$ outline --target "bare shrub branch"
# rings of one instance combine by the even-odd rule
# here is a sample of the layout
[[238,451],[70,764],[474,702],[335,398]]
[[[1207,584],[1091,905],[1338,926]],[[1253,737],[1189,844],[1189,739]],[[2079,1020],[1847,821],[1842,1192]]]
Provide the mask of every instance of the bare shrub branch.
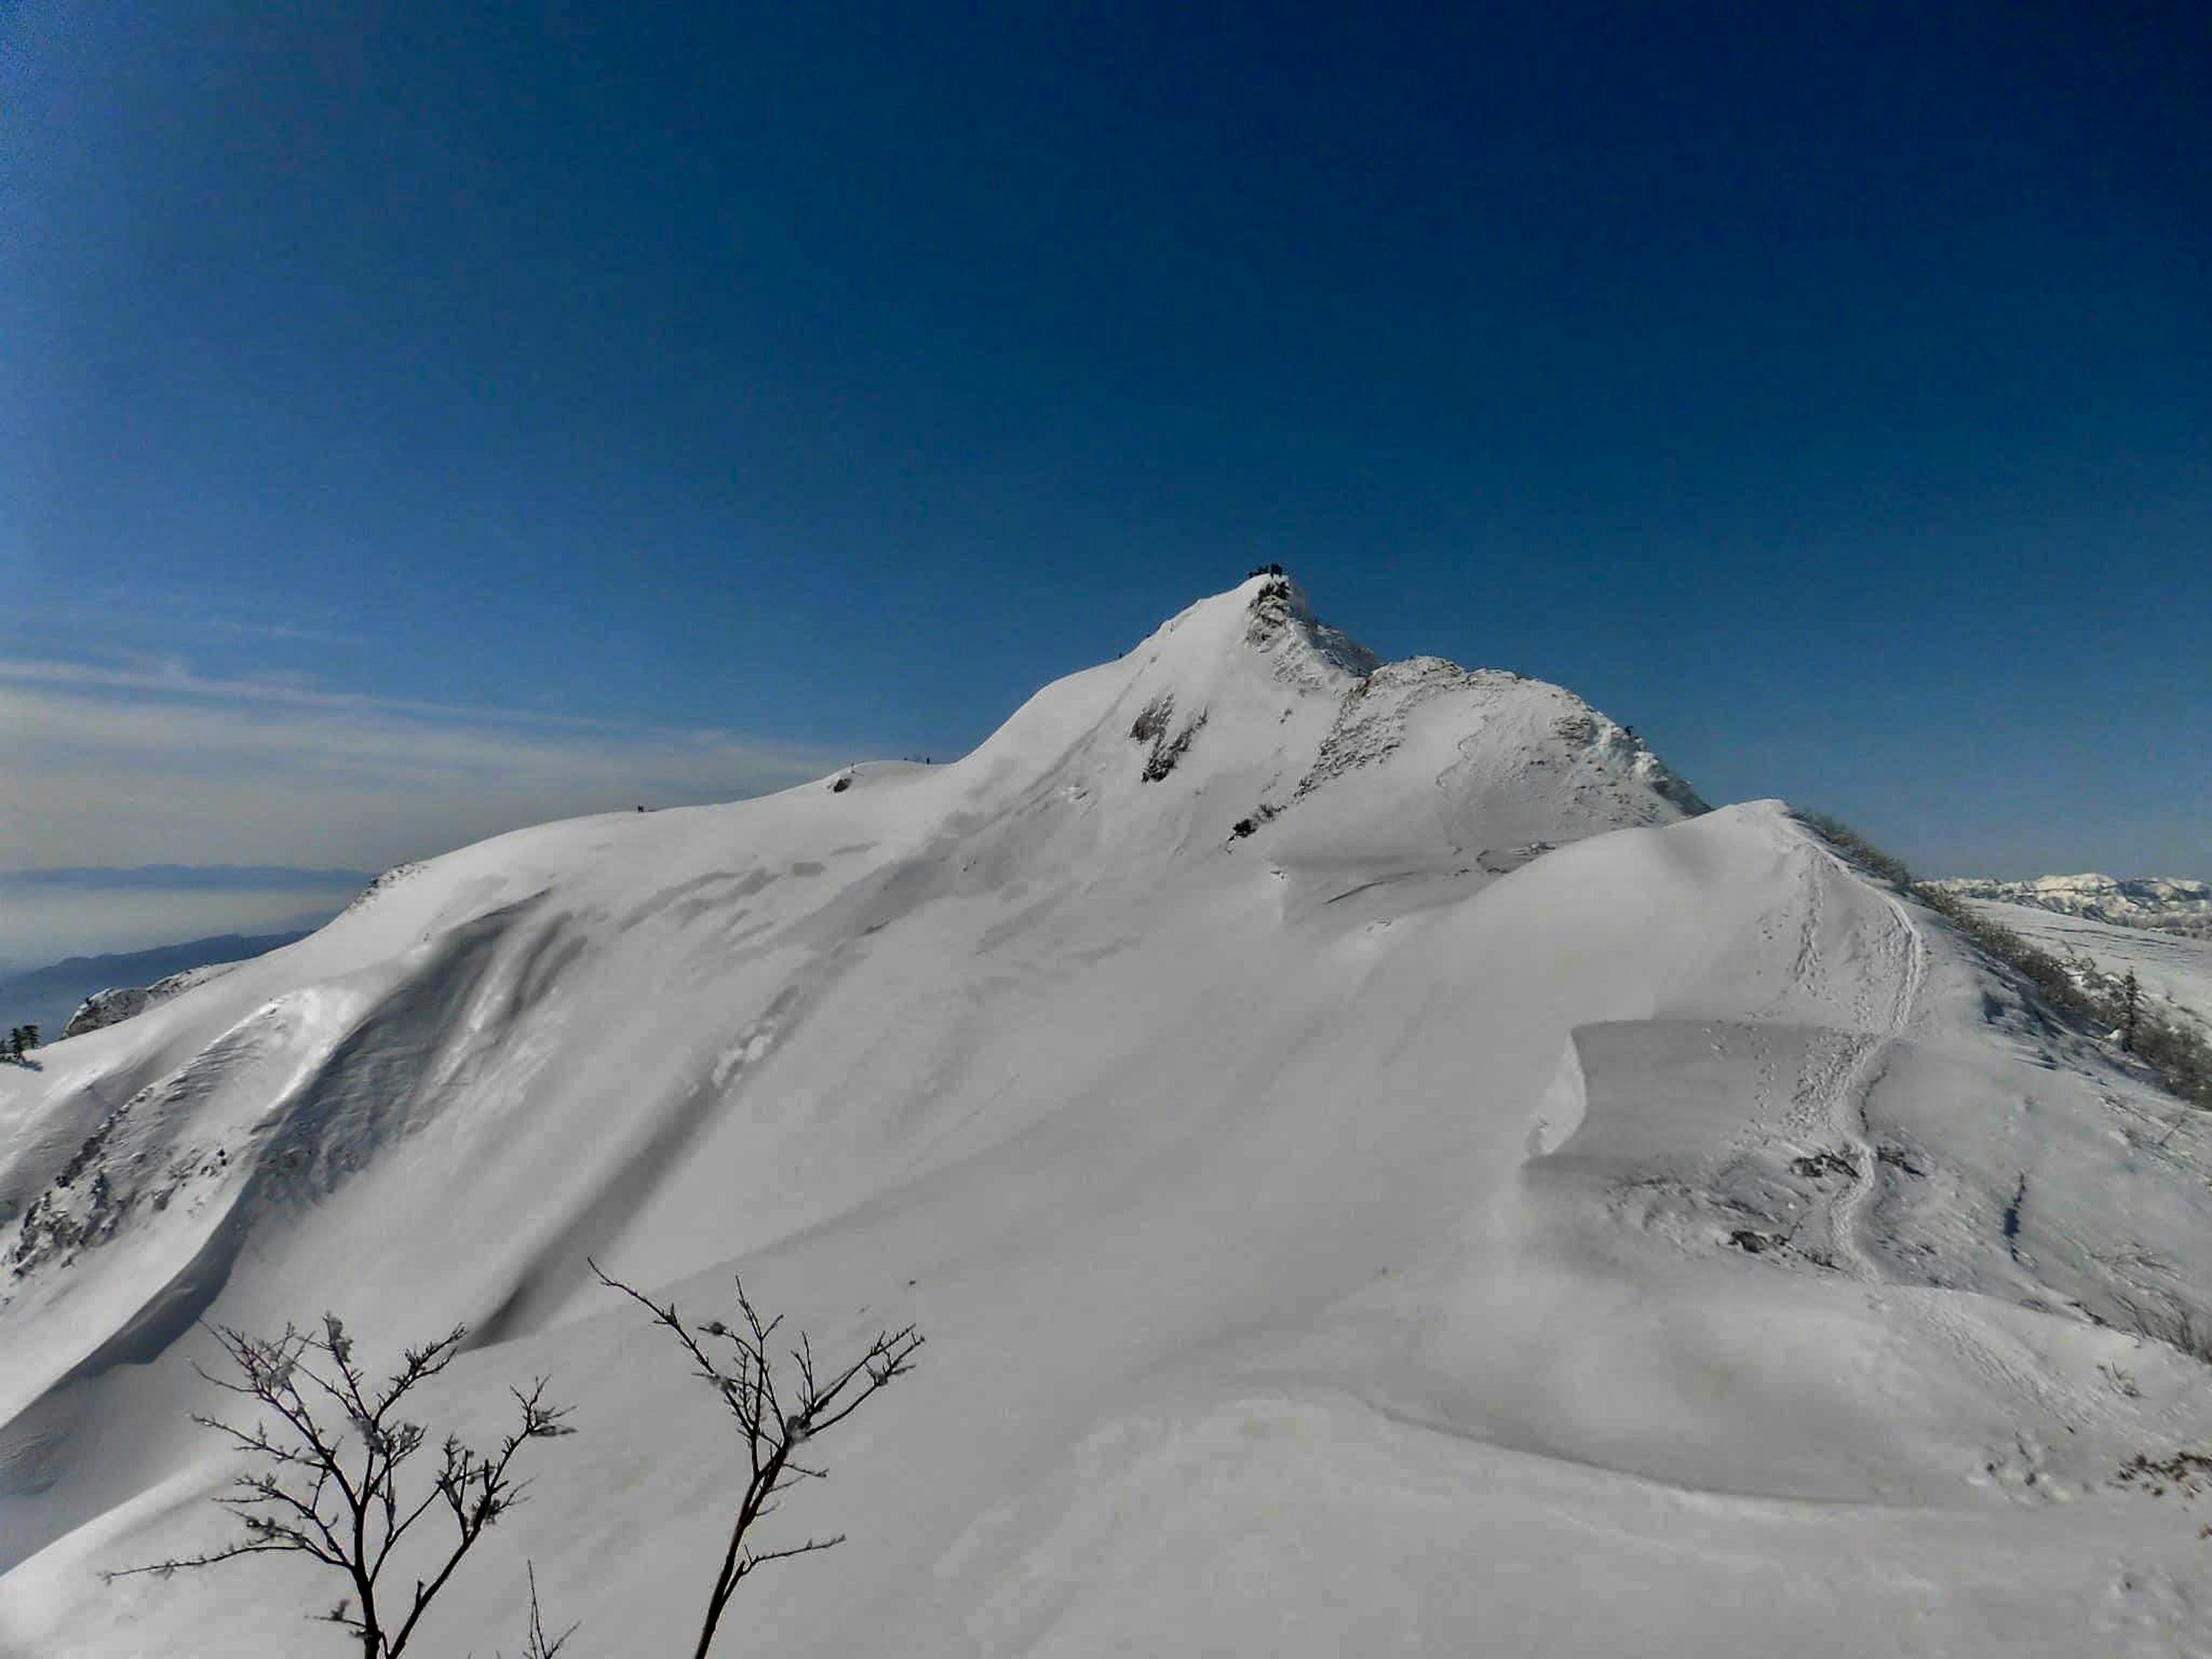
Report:
[[[194,1368],[213,1386],[246,1402],[253,1416],[242,1421],[198,1414],[193,1419],[245,1453],[255,1463],[214,1501],[234,1511],[244,1536],[212,1552],[110,1571],[106,1579],[207,1567],[250,1554],[298,1553],[343,1576],[353,1593],[318,1618],[350,1632],[365,1659],[399,1659],[429,1606],[488,1528],[523,1498],[527,1485],[512,1473],[518,1453],[533,1441],[569,1434],[567,1409],[546,1403],[542,1377],[526,1392],[513,1389],[516,1421],[491,1452],[478,1451],[449,1433],[439,1443],[435,1470],[421,1490],[405,1490],[400,1472],[428,1441],[429,1430],[402,1410],[409,1396],[453,1364],[466,1331],[459,1326],[434,1342],[404,1350],[397,1369],[377,1382],[356,1357],[354,1341],[336,1314],[325,1314],[319,1328],[264,1340],[228,1327],[206,1327],[223,1349],[228,1375]],[[442,1513],[451,1534],[434,1570],[399,1598],[380,1593],[395,1549],[427,1515]]]
[[556,1637],[549,1638],[545,1629],[535,1579],[533,1562],[526,1565],[530,1592],[529,1621],[522,1659],[556,1659],[580,1626],[574,1622]]
[[704,1614],[693,1659],[706,1659],[726,1605],[744,1577],[768,1563],[830,1549],[844,1540],[842,1534],[775,1549],[757,1549],[750,1540],[755,1526],[775,1510],[776,1495],[800,1480],[823,1478],[826,1471],[797,1461],[797,1449],[842,1422],[878,1391],[909,1370],[922,1340],[913,1326],[879,1334],[862,1353],[843,1366],[823,1366],[803,1334],[780,1359],[772,1346],[782,1320],[765,1317],[750,1299],[740,1279],[736,1285],[737,1325],[712,1318],[696,1326],[685,1323],[672,1300],[664,1306],[592,1263],[592,1269],[603,1284],[636,1302],[684,1347],[698,1377],[717,1392],[745,1442],[750,1474],[732,1517],[731,1529]]

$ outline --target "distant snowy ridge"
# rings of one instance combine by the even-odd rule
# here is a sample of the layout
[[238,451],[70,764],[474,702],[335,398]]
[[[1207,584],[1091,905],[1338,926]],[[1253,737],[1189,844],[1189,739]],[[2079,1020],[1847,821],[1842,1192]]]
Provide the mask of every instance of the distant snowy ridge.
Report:
[[1948,878],[1932,884],[1963,898],[2021,905],[2113,924],[2212,938],[2212,882],[2178,878],[2116,878],[2095,872],[2007,881],[1980,878]]

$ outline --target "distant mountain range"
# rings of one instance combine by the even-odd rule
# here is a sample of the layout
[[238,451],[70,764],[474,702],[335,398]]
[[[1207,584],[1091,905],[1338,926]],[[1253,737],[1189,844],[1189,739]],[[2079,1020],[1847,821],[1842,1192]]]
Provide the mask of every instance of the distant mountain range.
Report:
[[70,1018],[88,998],[105,990],[149,987],[173,975],[217,963],[231,963],[255,957],[307,936],[306,930],[258,936],[219,935],[131,952],[77,957],[0,978],[0,1027],[35,1023],[48,1043],[60,1039]]
[[2053,875],[2013,881],[1974,878],[1952,878],[1934,884],[1963,898],[2026,906],[2111,924],[2212,938],[2212,884],[2201,880],[2150,878],[2121,879],[2094,872],[2072,875]]

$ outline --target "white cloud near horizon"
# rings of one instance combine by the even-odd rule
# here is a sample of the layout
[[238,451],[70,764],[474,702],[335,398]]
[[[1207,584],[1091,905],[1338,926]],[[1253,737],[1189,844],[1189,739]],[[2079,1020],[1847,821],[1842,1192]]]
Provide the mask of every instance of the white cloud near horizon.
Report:
[[178,662],[100,664],[0,657],[0,868],[212,864],[380,869],[530,823],[630,805],[690,804],[764,793],[823,775],[849,757],[747,738],[728,732],[682,730],[338,693],[295,681],[208,678]]

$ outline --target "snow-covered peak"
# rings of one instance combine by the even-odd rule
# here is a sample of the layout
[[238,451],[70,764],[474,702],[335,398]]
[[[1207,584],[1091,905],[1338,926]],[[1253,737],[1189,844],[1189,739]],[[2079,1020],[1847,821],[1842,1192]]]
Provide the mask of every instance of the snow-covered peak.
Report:
[[1249,578],[1234,588],[1200,600],[1168,620],[1122,659],[1134,666],[1132,686],[1150,700],[1172,701],[1189,709],[1232,704],[1253,698],[1270,705],[1279,704],[1286,690],[1300,697],[1340,698],[1377,667],[1376,655],[1317,617],[1304,590],[1288,576],[1262,574]]
[[1266,575],[1251,578],[1225,598],[1242,601],[1245,645],[1270,656],[1286,678],[1298,678],[1333,673],[1359,677],[1372,672],[1378,665],[1375,654],[1340,630],[1322,623],[1315,614],[1304,588],[1287,576]]
[[[1433,656],[1388,663],[1318,617],[1305,592],[1291,578],[1268,573],[1188,607],[1115,662],[1048,685],[954,771],[975,805],[1026,799],[1079,841],[1088,833],[1115,860],[1154,860],[1182,850],[1243,842],[1280,865],[1308,864],[1387,848],[1417,864],[1506,869],[1540,849],[1631,824],[1667,822],[1705,810],[1694,793],[1630,732],[1561,688],[1498,670],[1468,670]],[[1054,856],[1066,856],[1069,841],[1055,837]]]

